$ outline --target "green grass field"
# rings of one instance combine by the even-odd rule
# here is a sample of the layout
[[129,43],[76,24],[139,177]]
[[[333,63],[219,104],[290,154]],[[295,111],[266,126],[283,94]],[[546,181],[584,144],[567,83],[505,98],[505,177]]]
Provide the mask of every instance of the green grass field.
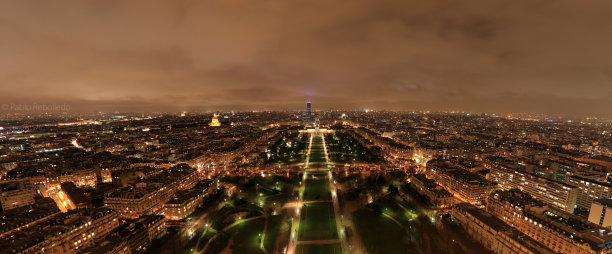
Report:
[[331,195],[329,183],[329,179],[307,179],[305,187],[304,195],[303,197],[305,201],[314,201],[331,200]]
[[283,222],[283,216],[281,215],[273,215],[275,216],[270,216],[268,219],[268,226],[266,232],[266,236],[264,240],[264,246],[267,251],[272,252],[278,236],[280,231],[281,226]]
[[299,231],[298,234],[298,239],[299,241],[337,239],[338,238],[334,214],[333,206],[331,202],[319,202],[315,203],[307,203],[302,207]]
[[324,152],[322,148],[319,149],[314,147],[314,144],[312,148],[311,147],[310,159],[309,163],[325,163],[326,161]]
[[378,216],[368,209],[361,209],[352,213],[352,217],[355,224],[356,229],[361,237],[364,245],[368,251],[368,253],[374,254],[383,253],[405,253],[405,250],[409,247],[406,243],[404,237],[407,237],[407,233],[399,225],[382,215]]
[[341,245],[339,243],[337,244],[302,244],[297,246],[296,254],[340,254],[342,253],[341,249]]
[[232,245],[233,253],[262,253],[260,247],[260,243],[261,239],[260,235],[263,231],[265,223],[265,219],[261,218],[243,223],[229,230],[229,232],[233,237]]
[[330,170],[329,168],[325,167],[309,167],[305,169],[306,171],[311,172],[317,172],[322,173],[329,172]]
[[310,163],[324,163],[326,162],[322,136],[314,136],[310,152]]

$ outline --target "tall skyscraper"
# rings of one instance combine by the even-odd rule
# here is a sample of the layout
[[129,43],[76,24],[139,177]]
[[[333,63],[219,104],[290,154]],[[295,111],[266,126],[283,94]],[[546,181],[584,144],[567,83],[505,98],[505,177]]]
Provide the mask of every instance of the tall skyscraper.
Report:
[[307,116],[311,116],[312,115],[312,111],[311,102],[309,101],[307,101],[306,106],[306,112]]

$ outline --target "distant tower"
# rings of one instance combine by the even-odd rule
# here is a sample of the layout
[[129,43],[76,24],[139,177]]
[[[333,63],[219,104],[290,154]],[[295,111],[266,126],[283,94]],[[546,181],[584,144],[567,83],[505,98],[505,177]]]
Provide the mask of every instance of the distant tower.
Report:
[[307,116],[311,116],[312,115],[312,111],[311,102],[309,101],[307,101],[306,106],[306,112]]
[[209,126],[214,127],[218,127],[222,124],[218,121],[218,117],[219,115],[215,113],[214,112],[213,117],[210,123],[209,122]]

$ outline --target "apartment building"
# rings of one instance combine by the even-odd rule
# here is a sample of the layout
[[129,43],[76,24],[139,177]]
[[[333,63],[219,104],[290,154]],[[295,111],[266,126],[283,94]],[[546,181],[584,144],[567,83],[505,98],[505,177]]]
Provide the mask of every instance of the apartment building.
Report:
[[460,203],[453,206],[451,213],[452,218],[459,223],[470,237],[484,245],[488,249],[499,254],[550,254],[555,253],[539,243],[532,238],[523,234],[489,213],[468,203]]
[[535,199],[530,195],[517,189],[506,191],[497,191],[491,195],[487,203],[486,211],[490,213],[517,229],[524,234],[536,240],[557,253],[612,253],[612,231],[596,224],[590,223],[583,218],[555,208],[539,200]]
[[498,183],[499,189],[503,190],[518,189],[531,195],[531,196],[552,206],[569,213],[573,213],[576,204],[579,191],[578,187],[531,174],[523,172],[515,168],[511,167],[498,157],[487,157],[484,161],[484,167],[490,170],[490,174],[488,175],[488,179]]

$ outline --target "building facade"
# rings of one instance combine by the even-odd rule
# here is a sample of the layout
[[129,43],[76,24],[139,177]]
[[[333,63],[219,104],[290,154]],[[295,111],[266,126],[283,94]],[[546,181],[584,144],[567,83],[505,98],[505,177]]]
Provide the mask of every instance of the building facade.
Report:
[[531,196],[552,206],[569,213],[573,213],[576,204],[579,191],[578,187],[555,181],[542,177],[520,171],[501,163],[495,158],[486,158],[484,162],[484,167],[490,170],[488,177],[489,180],[497,182],[501,190],[519,189],[531,195]]
[[432,160],[427,165],[426,173],[427,177],[434,180],[461,201],[469,203],[478,206],[482,206],[490,194],[497,189],[496,183],[492,182],[464,169],[454,168],[444,161],[438,160]]
[[202,200],[207,194],[197,189],[195,190],[181,191],[164,204],[163,213],[167,220],[179,220],[183,219],[195,211],[196,208],[200,205]]
[[571,185],[577,186],[579,190],[576,203],[577,206],[584,209],[589,210],[594,200],[599,199],[612,198],[612,185],[608,183],[604,183],[592,180],[584,177],[576,176],[568,176],[568,183]]
[[531,238],[522,234],[501,220],[493,216],[485,211],[467,203],[460,203],[453,206],[451,213],[452,218],[457,221],[471,238],[481,243],[488,249],[495,253],[504,254],[513,254],[518,253],[525,254],[548,253],[553,254],[551,250],[540,244]]
[[491,195],[486,207],[487,211],[517,229],[524,234],[534,239],[557,253],[611,253],[612,249],[612,231],[591,223],[578,216],[550,207],[546,204],[533,198],[528,194],[517,189],[507,191],[498,191]]
[[16,182],[4,183],[0,187],[0,201],[3,210],[8,210],[24,206],[34,204],[34,199],[35,193],[34,186],[28,181],[14,181]]
[[194,169],[189,169],[165,172],[147,179],[143,182],[137,183],[133,186],[126,187],[118,189],[110,193],[106,194],[104,201],[105,206],[109,208],[114,209],[118,212],[120,216],[124,218],[135,219],[143,215],[152,214],[161,214],[165,203],[169,201],[172,196],[178,191],[188,189],[194,186],[199,180],[199,173]]
[[119,225],[118,217],[116,212],[110,209],[104,208],[87,208],[72,210],[66,213],[57,214],[53,218],[43,222],[35,224],[11,236],[0,239],[0,247],[8,252],[25,253],[75,253],[84,248],[91,246],[95,241],[104,237]]
[[437,208],[443,209],[452,207],[455,199],[452,193],[448,192],[447,190],[435,183],[435,181],[431,179],[426,178],[426,175],[422,174],[415,174],[411,179],[411,183],[414,189],[422,195],[427,196],[430,201],[435,204]]

